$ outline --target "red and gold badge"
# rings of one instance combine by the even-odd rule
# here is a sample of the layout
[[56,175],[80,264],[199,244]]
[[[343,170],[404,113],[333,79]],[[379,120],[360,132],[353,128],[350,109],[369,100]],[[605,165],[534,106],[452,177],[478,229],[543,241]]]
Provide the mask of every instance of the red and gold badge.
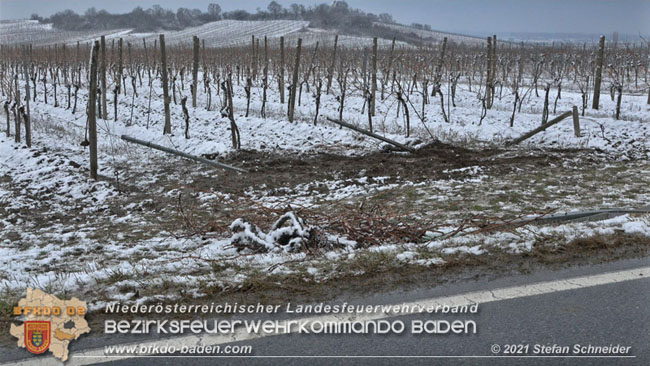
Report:
[[24,321],[25,346],[31,353],[38,354],[44,353],[49,348],[51,337],[51,325],[50,321]]

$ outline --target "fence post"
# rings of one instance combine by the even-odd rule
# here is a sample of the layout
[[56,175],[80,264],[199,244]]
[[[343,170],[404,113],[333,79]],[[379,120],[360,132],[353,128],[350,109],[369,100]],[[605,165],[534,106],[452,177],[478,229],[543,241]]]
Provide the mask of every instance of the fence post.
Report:
[[101,77],[101,95],[102,115],[102,119],[106,120],[108,119],[107,106],[107,100],[106,96],[107,90],[106,83],[107,85],[106,72],[106,48],[105,37],[103,34],[100,39],[101,53],[100,73]]
[[374,118],[376,112],[375,105],[377,86],[377,61],[378,45],[378,41],[377,37],[373,37],[373,50],[372,65],[373,69],[371,91],[371,98],[370,102],[371,114]]
[[160,40],[161,57],[162,69],[162,79],[164,99],[164,104],[165,120],[163,134],[171,134],[170,109],[170,104],[168,79],[167,66],[165,45],[164,34],[160,34],[159,38]]
[[487,46],[486,79],[486,93],[485,95],[486,99],[486,103],[487,109],[491,109],[492,90],[491,88],[492,84],[492,37],[487,37]]
[[97,139],[96,116],[97,81],[97,73],[98,53],[100,46],[99,41],[95,41],[91,52],[90,71],[89,95],[87,111],[88,115],[88,129],[90,153],[90,177],[95,180],[97,180],[97,171],[98,167],[97,158]]
[[284,36],[280,37],[280,70],[279,81],[280,103],[284,105],[285,99],[284,81],[285,73],[285,63],[284,40]]
[[23,65],[25,81],[25,90],[26,94],[25,96],[26,106],[25,124],[25,139],[27,147],[31,147],[31,125],[30,120],[31,122],[30,105],[30,91],[29,78],[27,66],[26,46],[23,46],[22,52],[23,54]]
[[601,36],[600,41],[598,57],[597,62],[595,79],[594,84],[594,93],[593,98],[592,109],[599,110],[599,101],[601,88],[602,74],[603,65],[604,59],[605,36]]
[[195,108],[197,107],[197,101],[198,79],[199,55],[199,39],[196,35],[193,38],[193,78],[192,101],[192,107]]
[[289,114],[288,116],[289,122],[293,122],[294,118],[294,111],[295,107],[296,93],[298,89],[298,77],[300,62],[300,56],[301,50],[302,40],[303,39],[299,38],[297,44],[296,51],[296,55],[292,81],[290,97],[289,104]]
[[581,137],[581,133],[580,129],[579,118],[578,110],[577,106],[573,106],[572,115],[573,113],[573,120],[574,132],[576,137]]

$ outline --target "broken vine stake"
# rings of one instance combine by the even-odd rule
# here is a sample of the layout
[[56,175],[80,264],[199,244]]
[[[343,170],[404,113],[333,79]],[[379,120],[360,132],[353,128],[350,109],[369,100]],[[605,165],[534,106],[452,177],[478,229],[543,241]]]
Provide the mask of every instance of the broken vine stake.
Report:
[[328,71],[328,76],[326,90],[326,94],[328,94],[329,95],[332,83],[333,76],[335,68],[336,59],[336,55],[338,43],[338,35],[339,34],[335,35],[334,44],[332,55],[332,59],[329,70]]
[[347,123],[339,120],[337,120],[327,117],[327,120],[341,126],[346,127],[355,131],[366,135],[385,142],[393,145],[401,149],[413,153],[417,151],[412,148],[405,145],[399,143],[395,141],[376,134],[372,132],[363,129]]
[[298,89],[297,87],[298,81],[298,77],[300,62],[300,56],[302,43],[302,39],[300,37],[297,42],[296,50],[295,63],[294,67],[291,87],[289,103],[289,111],[288,116],[289,122],[294,122],[294,114],[296,98],[296,93]]
[[186,106],[187,98],[187,96],[183,96],[181,100],[181,104],[183,112],[185,123],[185,138],[187,139],[191,138],[189,136],[189,115],[188,110]]
[[320,71],[319,74],[317,78],[317,86],[316,90],[314,94],[315,100],[315,109],[314,126],[316,126],[319,114],[319,111],[321,102],[322,84],[322,80],[320,76]]
[[547,83],[544,89],[545,92],[544,97],[544,101],[542,113],[542,120],[541,124],[543,125],[543,124],[547,123],[549,114],[549,96],[551,85],[550,83]]
[[248,117],[249,115],[251,96],[252,82],[251,77],[247,77],[246,84],[244,88],[247,100],[245,117]]
[[9,137],[10,137],[10,115],[9,108],[10,104],[9,100],[6,100],[4,103],[4,108],[6,115],[6,128],[7,126],[6,132],[6,136]]
[[96,113],[97,81],[98,55],[100,46],[99,41],[95,41],[91,53],[90,67],[89,96],[87,110],[88,128],[90,156],[90,177],[95,180],[97,180],[97,171],[98,167],[97,158],[97,138]]
[[600,38],[598,56],[597,58],[596,71],[594,83],[594,92],[593,96],[592,109],[599,110],[599,102],[601,89],[602,75],[604,58],[605,40],[605,36],[601,36]]
[[573,120],[574,131],[575,137],[581,137],[581,133],[580,129],[579,118],[578,108],[577,106],[573,106],[572,112]]
[[162,70],[161,68],[162,75],[163,93],[163,97],[165,118],[163,134],[171,134],[170,107],[170,103],[168,83],[167,65],[164,34],[160,34],[159,38],[160,40],[161,58]]
[[186,153],[149,142],[130,137],[122,134],[121,139],[128,142],[144,146],[153,149],[161,151],[178,156],[180,156],[192,160],[205,164],[221,168],[221,169],[230,170],[242,173],[248,173],[248,171],[244,169],[236,167],[221,163],[217,161],[213,161],[200,157],[192,155]]
[[25,93],[26,91],[25,100],[26,114],[24,114],[23,118],[25,122],[25,140],[27,147],[31,147],[31,141],[30,106],[30,89],[27,64],[26,47],[27,46],[23,46],[22,50],[23,56],[23,69],[25,80]]
[[506,143],[506,146],[516,145],[535,135],[560,122],[570,116],[573,115],[573,111],[567,111],[559,116],[533,130],[526,133],[520,137],[510,142]]
[[199,39],[196,35],[193,38],[193,67],[192,74],[193,78],[192,91],[192,107],[195,108],[197,107],[197,101],[198,79],[199,57]]

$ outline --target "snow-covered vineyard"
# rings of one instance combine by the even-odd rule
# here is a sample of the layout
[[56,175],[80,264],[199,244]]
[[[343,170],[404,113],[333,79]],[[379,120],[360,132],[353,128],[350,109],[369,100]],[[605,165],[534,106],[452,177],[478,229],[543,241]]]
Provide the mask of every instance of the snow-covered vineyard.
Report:
[[[295,43],[299,37],[305,46],[313,46],[317,43],[333,42],[337,34],[332,31],[308,27],[310,22],[285,20],[253,21],[221,20],[194,27],[190,27],[183,30],[165,32],[168,45],[191,45],[193,35],[199,36],[205,46],[216,48],[235,47],[250,44],[252,36],[263,35],[276,44],[280,37],[284,37],[288,43]],[[30,44],[34,46],[52,46],[65,44],[69,46],[74,46],[78,43],[84,44],[99,39],[102,35],[110,42],[122,38],[124,42],[129,42],[140,47],[143,41],[153,44],[159,33],[139,33],[131,29],[119,29],[108,31],[94,31],[90,32],[74,31],[66,31],[53,28],[51,24],[42,24],[35,20],[19,20],[13,21],[0,22],[0,44],[7,45]],[[341,45],[350,46],[371,45],[373,38],[357,36],[340,35],[338,41]],[[441,40],[446,34],[430,32],[423,36]],[[385,46],[390,46],[391,40],[380,39],[380,45]],[[399,29],[405,31],[413,31],[409,29]],[[475,44],[478,39],[474,38]]]
[[[463,41],[462,37],[418,48],[383,39],[359,48],[345,37],[314,38],[299,31],[306,25],[283,20],[257,29],[256,36],[244,35],[232,24],[212,24],[164,36],[166,50],[159,35],[116,34],[88,44],[100,35],[88,35],[83,42],[37,41],[31,46],[3,40],[0,79],[3,108],[0,129],[0,299],[17,299],[27,286],[94,299],[93,309],[111,300],[139,302],[202,298],[224,291],[244,291],[265,280],[279,282],[287,278],[313,283],[407,266],[434,268],[475,257],[569,251],[581,240],[647,240],[650,236],[647,179],[650,173],[650,103],[647,47],[609,44],[551,47]],[[597,208],[637,208],[637,212],[593,222],[529,222],[526,218]],[[245,170],[239,174],[122,140],[122,135]],[[97,179],[92,179],[91,153],[96,151]],[[518,143],[517,138],[542,126],[543,130]]]

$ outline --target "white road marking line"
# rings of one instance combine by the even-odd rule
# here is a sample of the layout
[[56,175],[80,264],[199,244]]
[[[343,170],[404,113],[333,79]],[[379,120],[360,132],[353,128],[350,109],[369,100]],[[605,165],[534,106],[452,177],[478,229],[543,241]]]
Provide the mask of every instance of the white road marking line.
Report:
[[[644,267],[627,270],[530,284],[468,293],[420,300],[406,303],[402,303],[410,307],[420,305],[426,308],[439,305],[459,306],[477,303],[481,304],[533,296],[610,284],[640,279],[650,278],[650,267]],[[230,334],[213,334],[180,336],[162,341],[148,341],[140,343],[129,343],[139,345],[152,346],[163,342],[168,345],[180,348],[184,345],[217,345],[242,341],[248,341],[268,336],[275,336],[271,334],[248,334],[243,327]],[[135,355],[112,355],[108,356],[104,354],[104,346],[99,348],[77,351],[71,354],[66,366],[73,366],[90,365],[105,362],[135,358]],[[356,315],[344,314],[316,316],[294,319],[300,321],[361,321],[376,320],[406,315],[414,313],[382,314],[360,314]],[[61,361],[53,357],[44,358],[40,356],[38,359],[30,358],[22,360],[0,364],[5,365],[27,366],[36,364],[46,366],[61,366]]]

